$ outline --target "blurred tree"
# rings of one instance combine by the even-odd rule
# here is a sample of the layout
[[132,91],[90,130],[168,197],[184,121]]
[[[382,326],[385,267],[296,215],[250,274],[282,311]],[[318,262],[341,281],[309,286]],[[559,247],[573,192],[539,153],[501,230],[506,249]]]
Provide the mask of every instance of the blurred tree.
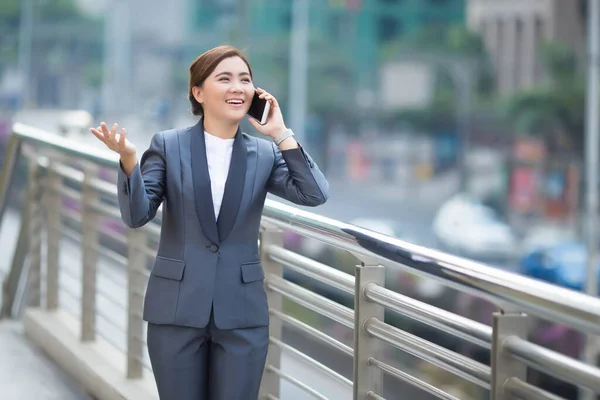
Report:
[[491,98],[495,87],[494,79],[483,41],[479,35],[469,30],[463,25],[458,26],[441,24],[429,26],[415,32],[398,41],[390,43],[382,51],[383,62],[392,62],[399,59],[414,60],[422,59],[435,67],[435,78],[436,82],[431,103],[425,108],[394,110],[383,117],[388,124],[407,123],[415,129],[425,133],[434,134],[456,129],[457,119],[457,98],[460,92],[459,84],[452,72],[452,64],[470,65],[476,72],[470,87],[473,97],[473,104],[479,107],[486,104],[487,100]]
[[74,0],[45,0],[39,1],[39,5],[33,9],[37,12],[37,16],[44,21],[51,22],[59,22],[63,23],[69,21],[75,20],[79,21],[88,19],[83,15],[81,14]]
[[578,65],[577,58],[573,50],[566,45],[555,43],[549,43],[542,46],[541,58],[547,78],[544,83],[528,90],[524,90],[509,98],[505,105],[506,116],[513,124],[513,130],[520,134],[530,135],[545,138],[550,151],[571,151],[582,154],[584,143],[585,85],[585,81],[582,75],[578,73]]
[[[44,107],[76,107],[81,104],[87,93],[79,88],[88,87],[97,87],[100,81],[103,51],[103,22],[101,18],[94,18],[84,13],[79,9],[77,0],[30,0],[29,4],[23,0],[1,0],[0,5],[0,75],[15,68],[19,60],[19,51],[29,48],[24,60],[29,59],[29,64],[27,94],[22,93],[22,103]],[[31,31],[27,32],[31,40],[30,46],[20,47],[22,10],[27,3],[31,6],[32,20]]]
[[0,4],[0,25],[3,31],[7,31],[15,29],[18,29],[20,18],[20,0],[3,0]]
[[[44,40],[44,46],[69,39],[73,41],[90,37],[97,32],[89,30],[93,27],[93,20],[80,12],[74,0],[32,0],[34,13],[34,31],[36,40]],[[21,0],[1,0],[0,5],[0,63],[16,62],[21,14]]]
[[[51,22],[58,22],[62,23],[77,20],[85,20],[86,18],[80,12],[74,0],[33,0],[34,19],[38,21]],[[0,26],[3,32],[18,33],[21,14],[21,0],[2,0],[0,3]]]
[[17,59],[18,37],[18,30],[20,19],[20,0],[4,0],[0,2],[0,70],[3,65],[15,62]]
[[[309,63],[307,99],[307,112],[318,117],[327,129],[330,122],[341,119],[347,123],[350,130],[356,124],[351,122],[359,118],[356,114],[356,89],[352,66],[335,44],[313,33],[309,40]],[[250,45],[248,54],[253,67],[256,84],[264,86],[278,96],[281,104],[286,108],[288,100],[289,79],[295,79],[289,75],[289,48],[290,38],[288,34],[270,40],[266,38],[255,42],[261,44],[254,46]]]

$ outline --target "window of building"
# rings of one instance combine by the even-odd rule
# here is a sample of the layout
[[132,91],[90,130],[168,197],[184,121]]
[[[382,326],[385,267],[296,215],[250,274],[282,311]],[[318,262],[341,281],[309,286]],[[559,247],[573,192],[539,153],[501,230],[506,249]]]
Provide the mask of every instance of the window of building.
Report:
[[290,30],[292,26],[292,15],[290,11],[286,10],[281,13],[281,26],[285,29]]
[[403,28],[402,23],[396,17],[384,16],[379,19],[378,28],[379,32],[378,33],[379,40],[383,42],[391,40],[402,34]]
[[333,41],[340,41],[347,37],[350,33],[350,22],[348,14],[334,14],[330,16],[329,25],[329,34]]

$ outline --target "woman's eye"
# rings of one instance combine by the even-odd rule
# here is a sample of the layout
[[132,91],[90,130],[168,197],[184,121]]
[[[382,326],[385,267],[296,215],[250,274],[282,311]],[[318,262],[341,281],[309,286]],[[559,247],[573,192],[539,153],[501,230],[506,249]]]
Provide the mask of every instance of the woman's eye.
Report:
[[220,78],[219,81],[225,81],[229,79],[225,77],[224,77],[222,78]]

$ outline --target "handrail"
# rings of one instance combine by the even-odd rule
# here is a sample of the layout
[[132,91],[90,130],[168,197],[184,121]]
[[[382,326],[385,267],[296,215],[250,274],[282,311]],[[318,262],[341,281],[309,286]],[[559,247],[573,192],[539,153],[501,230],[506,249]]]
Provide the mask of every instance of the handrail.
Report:
[[[511,304],[545,318],[570,325],[590,333],[600,334],[600,299],[585,294],[532,279],[521,275],[487,266],[479,263],[406,242],[279,203],[268,199],[263,212],[264,222],[288,229],[345,250],[368,257],[374,257],[381,262],[401,268],[413,273],[438,280],[447,285],[470,293],[500,305]],[[73,156],[108,167],[118,168],[118,158],[116,154],[77,143],[20,123],[15,123],[9,146],[18,146],[20,141],[50,147]],[[2,220],[6,196],[12,174],[8,173],[0,182],[0,224]]]
[[528,365],[540,371],[545,372],[556,377],[578,385],[587,387],[600,393],[600,369],[590,365],[555,352],[517,337],[512,336],[505,339],[503,345],[508,352]]
[[484,348],[490,348],[492,340],[492,328],[489,326],[438,308],[384,288],[371,283],[366,286],[364,293],[365,298],[377,304],[385,306],[387,308],[408,316],[432,326],[467,340]]
[[388,266],[394,266],[418,275],[435,279],[448,286],[470,293],[499,305],[510,304],[545,318],[573,326],[583,331],[600,334],[600,298],[595,298],[582,293],[533,279],[514,273],[487,266],[477,262],[447,254],[390,237],[276,202],[268,199],[263,214],[263,220],[270,224],[357,254],[375,259],[379,262]]
[[[381,345],[390,345],[490,391],[493,398],[502,399],[501,393],[517,393],[529,398],[554,399],[553,395],[525,383],[525,370],[518,370],[516,362],[598,392],[599,369],[526,341],[526,311],[554,321],[571,325],[582,331],[600,333],[600,299],[409,243],[282,204],[267,199],[261,224],[260,255],[263,265],[271,315],[277,319],[275,326],[283,322],[354,358],[354,398],[380,399],[377,378],[383,372],[433,393],[433,387],[383,361]],[[14,169],[23,145],[32,144],[50,153],[48,157],[30,153],[27,212],[21,233],[31,236],[25,250],[31,257],[29,270],[33,281],[40,278],[41,232],[36,227],[41,219],[35,210],[39,203],[38,194],[48,196],[41,208],[48,207],[46,214],[60,217],[48,219],[47,232],[61,232],[60,213],[88,229],[82,232],[84,271],[81,303],[84,314],[81,319],[81,340],[92,340],[96,337],[95,317],[111,320],[103,310],[95,310],[95,296],[99,294],[110,300],[96,285],[97,252],[102,249],[99,239],[98,216],[120,219],[115,203],[116,187],[96,177],[96,168],[87,169],[88,163],[118,169],[116,154],[76,143],[21,124],[15,124],[9,144],[9,153],[0,178],[0,225]],[[160,233],[160,222],[156,221],[142,229],[128,231],[128,235],[115,234],[112,238],[127,246],[129,254],[126,258],[110,250],[104,255],[127,266],[128,288],[128,378],[142,377],[143,349],[141,310],[143,284],[148,277],[146,258]],[[435,279],[446,285],[494,302],[504,310],[495,314],[493,328],[415,300],[386,288],[383,266],[403,269],[417,275]],[[451,351],[384,322],[384,310],[392,310],[483,347],[492,349],[493,360],[491,368],[459,353]],[[283,248],[280,229],[308,237],[357,255],[362,264],[356,267],[355,277]],[[354,330],[354,349],[337,340],[282,312],[282,296]],[[287,280],[282,273],[282,265],[353,296],[355,303],[352,309]],[[352,382],[281,342],[274,327],[270,339],[271,345],[298,356],[326,374],[346,384]],[[311,388],[282,372],[275,354],[267,364],[267,371],[321,398]],[[58,277],[58,235],[52,235],[53,243],[48,242],[48,275]],[[65,213],[60,198],[75,198],[84,205],[81,215]],[[47,278],[47,302],[57,308],[58,280]],[[70,155],[87,165],[83,173],[64,163],[63,157],[55,157],[55,152]],[[63,184],[70,181],[83,186],[81,193]],[[40,288],[31,287],[39,302],[30,304],[39,306]],[[49,175],[40,180],[39,170],[45,170]],[[452,395],[446,393],[440,397],[452,399]],[[70,229],[65,226],[62,233],[66,235]]]
[[97,149],[90,146],[80,144],[73,141],[21,123],[16,122],[12,126],[13,133],[9,139],[5,165],[0,176],[0,224],[2,221],[6,206],[7,194],[12,182],[13,173],[22,143],[29,143],[49,147],[66,154],[92,162],[107,167],[117,167],[119,162],[117,154],[110,152]]

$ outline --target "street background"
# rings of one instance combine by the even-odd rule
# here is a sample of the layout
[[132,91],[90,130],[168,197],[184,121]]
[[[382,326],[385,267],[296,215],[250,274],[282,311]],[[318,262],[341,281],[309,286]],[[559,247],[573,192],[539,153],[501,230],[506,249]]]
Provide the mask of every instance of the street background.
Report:
[[[588,11],[585,1],[433,0],[3,0],[0,4],[0,162],[14,121],[23,122],[93,146],[99,146],[87,129],[104,121],[125,126],[138,149],[145,149],[155,131],[195,124],[187,97],[188,66],[198,54],[225,42],[244,49],[253,67],[255,84],[273,93],[280,102],[286,122],[323,170],[331,183],[331,199],[323,206],[311,211],[424,246],[432,247],[578,290],[586,290],[586,221],[590,221],[585,201],[587,178],[584,161],[586,153],[586,43]],[[489,324],[493,306],[397,270],[386,277],[389,288]],[[389,359],[465,399],[488,396],[410,357],[390,350]],[[319,243],[289,234],[285,246],[352,274],[356,258],[324,247]],[[532,329],[532,340],[570,355],[581,353],[581,340],[563,327],[542,323]],[[460,349],[487,363],[490,355],[462,347],[448,337],[394,315],[385,316],[398,326],[450,348]],[[290,313],[351,344],[351,332],[300,307],[286,304]],[[350,363],[289,332],[285,338],[348,374]],[[288,278],[352,307],[352,300],[321,287],[319,283],[287,271]],[[532,376],[549,390],[573,399],[573,388],[544,376]],[[13,253],[10,241],[17,229],[4,224],[0,251],[3,263]],[[11,194],[11,210],[18,213],[25,174],[23,170]],[[249,134],[257,135],[245,120],[242,127]]]

